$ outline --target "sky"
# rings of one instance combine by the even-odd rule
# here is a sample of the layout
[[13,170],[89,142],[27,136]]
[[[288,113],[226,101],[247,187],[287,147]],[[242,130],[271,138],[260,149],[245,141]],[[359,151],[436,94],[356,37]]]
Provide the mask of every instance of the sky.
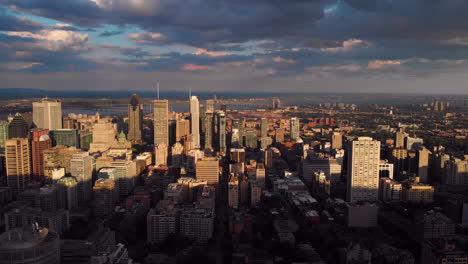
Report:
[[154,90],[158,81],[162,90],[195,91],[288,92],[455,94],[468,94],[468,1],[462,0],[177,0],[0,0],[0,88],[32,88],[58,90]]

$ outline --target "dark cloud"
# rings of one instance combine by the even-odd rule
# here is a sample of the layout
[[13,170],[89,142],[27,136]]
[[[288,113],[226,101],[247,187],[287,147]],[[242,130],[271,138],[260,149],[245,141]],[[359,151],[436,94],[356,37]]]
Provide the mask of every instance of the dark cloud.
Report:
[[0,10],[0,31],[34,31],[39,30],[45,28],[42,24],[23,17],[18,17],[6,14]]
[[105,31],[99,34],[99,36],[104,37],[108,37],[113,36],[120,35],[124,33],[125,32],[120,30],[118,31]]

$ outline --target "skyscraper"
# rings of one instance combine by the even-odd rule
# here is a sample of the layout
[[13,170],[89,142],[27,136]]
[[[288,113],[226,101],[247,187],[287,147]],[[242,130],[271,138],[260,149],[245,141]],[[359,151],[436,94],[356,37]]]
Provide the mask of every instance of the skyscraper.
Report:
[[155,148],[155,165],[158,166],[167,166],[168,154],[168,146],[167,146],[164,144],[158,144]]
[[78,181],[77,186],[78,203],[80,206],[85,205],[87,201],[91,200],[92,196],[92,185],[93,163],[93,157],[89,156],[90,155],[86,152],[79,153],[73,154],[71,161],[70,160],[71,166],[71,175]]
[[432,153],[427,149],[428,148],[422,147],[418,150],[417,154],[418,166],[417,176],[420,178],[420,182],[424,183],[428,183],[429,182],[428,175],[429,159],[429,155]]
[[141,104],[139,95],[133,94],[130,101],[128,105],[128,134],[127,138],[133,143],[141,142],[142,140],[143,115],[143,104]]
[[205,144],[204,148],[208,149],[212,149],[213,147],[213,118],[215,106],[214,108],[214,100],[207,100],[206,103],[205,120],[204,125],[205,123]]
[[30,179],[31,170],[30,157],[30,152],[29,143],[27,138],[15,138],[7,140],[5,144],[6,164],[6,169],[7,183],[11,190],[13,198],[16,199],[18,195],[23,191],[26,185]]
[[33,121],[35,125],[39,128],[47,129],[51,130],[62,129],[62,114],[61,101],[54,99],[44,98],[37,102],[33,102]]
[[193,136],[193,148],[200,148],[200,123],[199,106],[199,102],[197,97],[195,96],[191,96],[190,100],[190,104],[191,124],[191,133]]
[[378,195],[379,174],[380,156],[380,142],[368,137],[359,137],[358,139],[349,143],[349,153],[347,174],[348,172],[347,181],[348,185],[347,190],[347,197],[349,202],[366,201],[378,201]]
[[268,136],[268,122],[267,118],[261,118],[261,137],[263,138]]
[[334,132],[332,135],[331,144],[332,149],[341,149],[342,147],[342,134],[338,132]]
[[157,99],[159,100],[154,100],[153,104],[154,108],[154,145],[163,144],[166,146],[169,146],[169,136],[168,113],[168,100],[161,100]]
[[9,138],[26,138],[28,134],[28,130],[29,128],[28,124],[25,120],[21,114],[17,113],[10,122],[8,128],[8,132]]
[[290,120],[290,136],[291,140],[296,140],[300,135],[300,128],[299,119],[296,117],[292,117]]
[[226,118],[224,113],[219,113],[218,116],[219,121],[218,122],[219,127],[218,131],[219,141],[219,151],[224,153],[227,151],[226,146]]
[[32,172],[33,177],[37,179],[41,179],[45,177],[44,155],[44,151],[52,147],[51,139],[48,134],[50,130],[44,129],[36,129],[32,131],[31,151],[32,155]]
[[210,184],[218,184],[219,180],[219,162],[217,158],[211,157],[206,157],[199,160],[197,161],[195,167],[196,165],[196,178],[200,180],[205,180]]
[[0,121],[0,148],[4,148],[5,146],[5,142],[9,137],[9,122],[5,121],[1,120],[3,121]]

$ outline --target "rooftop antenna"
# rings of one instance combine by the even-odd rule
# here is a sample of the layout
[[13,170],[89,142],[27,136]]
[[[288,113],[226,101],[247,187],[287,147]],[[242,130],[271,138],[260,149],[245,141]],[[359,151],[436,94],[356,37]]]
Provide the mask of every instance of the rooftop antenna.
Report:
[[157,98],[159,101],[160,97],[159,92],[160,94],[159,82],[157,82]]

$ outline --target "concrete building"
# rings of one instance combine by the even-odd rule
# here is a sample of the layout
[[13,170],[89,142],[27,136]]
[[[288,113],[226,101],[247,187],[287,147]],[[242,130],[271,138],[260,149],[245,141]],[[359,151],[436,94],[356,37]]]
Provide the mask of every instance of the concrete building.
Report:
[[431,153],[427,148],[423,147],[421,147],[417,152],[417,156],[416,156],[418,164],[417,171],[417,175],[420,179],[420,182],[425,183],[429,183],[428,171],[429,167],[429,156]]
[[143,105],[140,101],[139,95],[133,94],[128,105],[128,133],[127,138],[133,143],[141,143],[142,141],[143,116]]
[[190,120],[184,119],[177,119],[176,122],[176,141],[181,141],[186,139],[186,138],[190,133]]
[[159,144],[155,146],[155,166],[167,166],[168,162],[168,146],[164,144]]
[[49,134],[51,138],[53,146],[62,145],[69,147],[73,147],[80,148],[80,135],[79,130],[75,129],[61,129],[57,130],[51,130]]
[[323,171],[327,177],[332,183],[336,183],[341,180],[341,176],[342,166],[338,164],[336,160],[331,158],[317,158],[309,157],[302,161],[302,176],[305,182],[310,184],[313,180],[314,172]]
[[348,185],[347,190],[347,198],[349,202],[366,201],[378,201],[379,170],[380,158],[380,142],[368,137],[361,137],[349,143],[348,171],[347,180]]
[[98,216],[109,216],[112,214],[117,201],[118,201],[118,195],[116,185],[114,181],[109,179],[98,179],[93,187],[94,200],[94,214]]
[[44,159],[44,174],[47,179],[57,180],[59,179],[53,179],[53,173],[55,169],[60,168],[64,168],[66,173],[71,173],[71,160],[74,154],[82,152],[74,147],[66,148],[68,147],[60,145],[45,150],[43,151]]
[[214,229],[214,214],[213,209],[198,208],[194,207],[195,208],[187,208],[182,211],[180,216],[180,220],[179,229],[181,234],[186,236],[196,242],[194,243],[202,244],[206,243],[208,240],[212,238]]
[[196,178],[201,180],[205,180],[210,184],[218,184],[219,180],[220,169],[219,166],[219,160],[216,158],[209,157],[205,157],[200,160],[197,161],[195,167],[196,165]]
[[5,213],[5,227],[7,231],[12,230],[18,228],[28,228],[37,222],[39,226],[43,226],[60,234],[62,234],[67,231],[70,225],[69,222],[69,212],[66,210],[60,209],[53,212],[45,211],[39,208],[24,207],[20,207],[11,210]]
[[404,184],[403,182],[402,196],[402,200],[407,202],[418,203],[432,203],[434,200],[434,192],[435,190],[433,186],[421,183],[417,183],[405,182]]
[[276,128],[275,131],[275,142],[278,143],[282,143],[284,140],[284,136],[285,132],[284,128]]
[[44,151],[52,147],[52,143],[49,135],[49,131],[46,129],[32,129],[31,151],[32,171],[32,176],[36,179],[43,179],[45,176],[44,155]]
[[8,135],[10,139],[15,138],[25,138],[28,136],[28,132],[30,127],[21,114],[17,113],[12,119],[9,123],[8,128]]
[[296,117],[292,117],[290,120],[290,136],[291,140],[295,140],[300,137],[300,123],[298,118]]
[[71,167],[71,175],[78,181],[77,185],[78,205],[82,206],[92,199],[92,184],[93,168],[94,158],[90,156],[87,152],[83,152],[79,153],[75,153],[72,157],[70,161]]
[[450,185],[457,185],[459,186],[464,185],[464,186],[468,185],[468,160],[464,160],[456,158],[452,159],[445,162],[445,169],[443,170],[445,175],[445,184]]
[[446,237],[455,234],[455,225],[452,220],[442,213],[440,212],[429,211],[429,212],[419,216],[415,219],[415,224],[416,230],[413,230],[416,232],[419,239],[433,239]]
[[61,101],[54,99],[44,98],[37,102],[32,102],[33,108],[33,123],[39,128],[52,130],[61,129],[62,127],[62,112]]
[[0,149],[4,149],[5,147],[5,142],[8,138],[9,140],[9,123],[8,121],[0,120]]
[[6,170],[7,184],[11,191],[13,199],[16,199],[20,193],[24,190],[27,184],[30,180],[31,175],[30,152],[29,144],[28,139],[24,138],[6,139],[5,146],[5,156]]
[[423,241],[421,248],[421,263],[428,264],[455,264],[468,263],[468,253],[465,248],[464,237],[449,236],[451,237],[447,237],[438,239],[428,239]]
[[167,237],[171,234],[178,234],[179,217],[180,211],[172,204],[161,200],[155,208],[150,210],[147,215],[147,242],[151,244],[155,244],[164,242]]
[[394,164],[390,163],[387,162],[389,161],[384,160],[380,160],[379,167],[379,176],[380,178],[385,177],[393,179],[394,175]]
[[90,145],[90,153],[97,152],[102,152],[106,151],[116,144],[117,131],[112,123],[103,121],[99,121],[98,123],[94,124],[92,137],[93,141]]
[[262,189],[261,185],[257,182],[251,182],[249,183],[250,191],[250,207],[252,208],[256,208],[259,204],[261,200],[262,193]]
[[226,153],[227,149],[226,134],[226,118],[225,113],[218,113],[217,118],[218,116],[218,140],[217,140],[219,148],[217,149],[221,152]]
[[379,189],[379,199],[386,202],[391,201],[401,201],[402,193],[402,185],[401,183],[390,178],[382,177],[380,178]]
[[334,149],[341,149],[343,146],[342,134],[337,132],[335,132],[332,134],[331,143],[331,148]]
[[169,131],[168,114],[169,100],[158,100],[153,100],[154,118],[154,145],[163,144],[169,147]]
[[78,207],[78,180],[74,177],[64,177],[57,181],[57,194],[58,198],[57,200],[58,204],[58,208],[72,210]]
[[415,137],[411,137],[407,136],[406,138],[405,136],[405,146],[407,150],[416,150],[423,146],[424,142],[423,139]]
[[239,183],[236,179],[235,181],[232,181],[228,182],[228,203],[229,207],[236,209],[239,207],[239,198],[240,200],[239,193]]
[[195,96],[191,96],[190,101],[190,107],[191,127],[191,133],[193,136],[193,148],[198,149],[200,148],[200,114],[199,112],[200,110],[198,98]]
[[261,132],[261,137],[264,138],[262,137],[267,137],[268,135],[268,119],[264,117],[262,118],[261,119],[261,126],[260,124]]
[[395,137],[395,148],[403,148],[405,145],[405,138],[409,135],[402,131],[397,131]]
[[184,150],[183,145],[179,142],[177,142],[172,146],[171,151],[171,163],[173,167],[178,168],[182,168],[184,164]]
[[46,228],[42,228],[36,225],[32,225],[26,229],[16,229],[5,232],[0,235],[0,264],[21,264],[25,263],[44,264],[60,264],[60,242],[58,234]]

